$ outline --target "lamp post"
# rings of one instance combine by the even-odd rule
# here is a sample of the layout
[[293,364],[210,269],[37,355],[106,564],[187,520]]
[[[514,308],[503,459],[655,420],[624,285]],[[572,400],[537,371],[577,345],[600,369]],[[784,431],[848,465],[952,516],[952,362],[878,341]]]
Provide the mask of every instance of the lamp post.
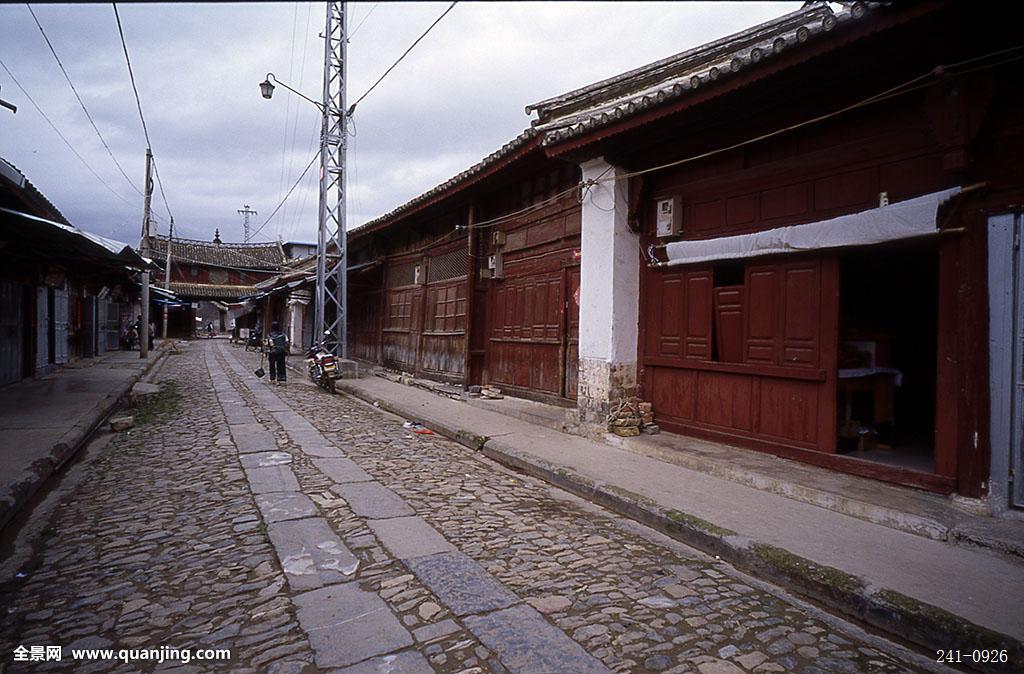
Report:
[[[346,70],[346,31],[344,2],[327,2],[324,69],[322,102],[317,102],[279,80],[270,72],[260,86],[261,94],[266,100],[271,98],[277,83],[315,106],[321,111],[320,172],[315,318],[315,334],[321,338],[328,334],[334,337],[332,352],[339,358],[347,358],[347,240],[345,224],[345,156],[347,137],[345,120]],[[332,243],[337,253],[334,257],[328,255],[328,248]],[[333,291],[327,287],[327,279],[335,278]],[[333,309],[333,320],[328,321],[327,311]]]

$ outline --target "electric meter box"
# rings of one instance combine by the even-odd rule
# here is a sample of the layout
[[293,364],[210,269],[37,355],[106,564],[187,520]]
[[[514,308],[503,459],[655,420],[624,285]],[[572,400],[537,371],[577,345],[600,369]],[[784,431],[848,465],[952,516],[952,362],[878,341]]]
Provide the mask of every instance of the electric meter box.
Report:
[[682,211],[680,198],[677,196],[657,200],[656,205],[656,236],[660,238],[677,236],[681,233],[682,227]]

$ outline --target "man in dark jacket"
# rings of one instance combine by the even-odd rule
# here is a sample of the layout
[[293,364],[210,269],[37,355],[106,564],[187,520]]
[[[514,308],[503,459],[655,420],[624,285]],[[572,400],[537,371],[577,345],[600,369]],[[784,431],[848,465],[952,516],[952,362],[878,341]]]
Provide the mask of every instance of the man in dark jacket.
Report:
[[268,356],[270,371],[270,381],[275,381],[279,384],[284,384],[287,379],[285,360],[287,351],[287,338],[281,330],[278,322],[274,321],[271,326],[271,330],[268,336]]

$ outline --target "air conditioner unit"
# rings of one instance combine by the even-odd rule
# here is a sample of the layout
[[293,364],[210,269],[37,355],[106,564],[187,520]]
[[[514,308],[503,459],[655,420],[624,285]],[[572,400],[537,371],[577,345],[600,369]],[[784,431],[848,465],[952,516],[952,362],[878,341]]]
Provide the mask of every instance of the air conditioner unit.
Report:
[[492,231],[492,245],[497,246],[501,246],[505,245],[506,241],[506,233],[503,231]]
[[681,199],[677,196],[660,199],[656,201],[656,236],[660,238],[678,236],[682,230],[682,214]]

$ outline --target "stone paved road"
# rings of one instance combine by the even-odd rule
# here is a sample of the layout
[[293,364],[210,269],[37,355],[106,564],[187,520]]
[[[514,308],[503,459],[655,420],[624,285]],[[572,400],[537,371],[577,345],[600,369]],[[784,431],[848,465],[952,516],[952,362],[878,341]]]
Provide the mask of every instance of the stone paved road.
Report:
[[[928,661],[757,583],[712,559],[529,478],[520,477],[439,436],[414,434],[398,419],[348,397],[329,395],[302,381],[275,388],[251,375],[257,359],[222,342],[195,342],[162,371],[163,394],[146,406],[135,430],[116,435],[54,511],[21,578],[1,578],[0,671],[61,669],[80,671],[457,672],[816,672],[915,671],[928,667]],[[141,649],[162,646],[231,649],[229,663],[70,661],[69,648]],[[15,646],[63,645],[63,661],[28,665],[11,662]]]

